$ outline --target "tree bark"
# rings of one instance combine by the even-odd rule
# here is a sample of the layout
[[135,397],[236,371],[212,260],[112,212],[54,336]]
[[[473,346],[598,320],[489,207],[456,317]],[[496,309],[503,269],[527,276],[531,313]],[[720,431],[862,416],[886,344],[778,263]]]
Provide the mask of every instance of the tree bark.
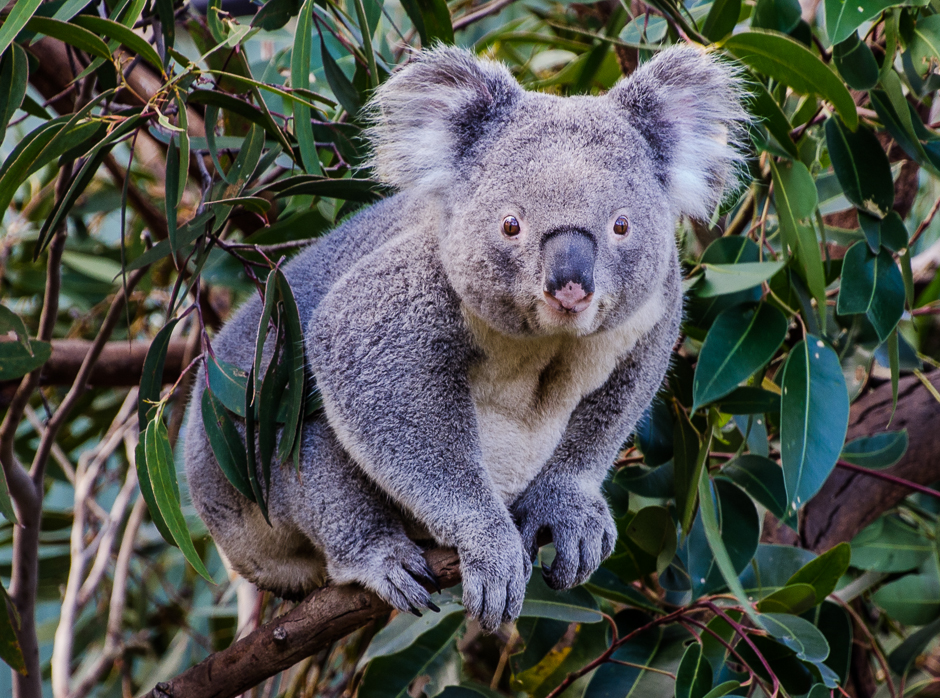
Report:
[[[906,376],[899,381],[897,411],[891,420],[892,394],[891,385],[886,383],[863,395],[852,406],[846,441],[883,432],[887,429],[908,431],[909,447],[901,461],[883,472],[923,485],[940,481],[940,405],[916,376]],[[818,552],[826,550],[843,541],[849,541],[866,526],[910,494],[911,490],[869,475],[837,468],[830,476],[823,488],[805,507],[802,515],[801,532],[802,546]],[[940,389],[940,370],[925,375],[935,388]]]

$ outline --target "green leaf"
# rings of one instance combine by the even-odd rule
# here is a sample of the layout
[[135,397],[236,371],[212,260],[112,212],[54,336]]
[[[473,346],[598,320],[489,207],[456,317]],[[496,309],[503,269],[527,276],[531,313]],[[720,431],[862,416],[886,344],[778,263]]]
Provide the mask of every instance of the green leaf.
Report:
[[799,615],[818,604],[815,589],[809,584],[799,583],[797,584],[789,584],[785,587],[774,592],[758,602],[757,607],[761,613],[781,613]]
[[798,658],[810,662],[822,662],[829,656],[829,646],[821,632],[811,623],[797,616],[787,614],[771,613],[765,613],[760,616],[767,631],[781,643],[795,652]]
[[816,678],[807,665],[798,659],[794,650],[769,637],[757,635],[749,635],[749,639],[762,655],[763,662],[752,649],[749,643],[739,642],[735,649],[752,671],[769,683],[771,678],[764,665],[766,661],[788,695],[804,695],[810,691]]
[[301,175],[282,179],[265,186],[264,191],[276,191],[276,198],[283,198],[298,195],[311,195],[329,198],[334,198],[363,203],[371,203],[381,198],[382,188],[378,182],[372,180],[347,178],[339,179],[308,175]]
[[210,583],[214,583],[209,573],[194,547],[180,508],[180,501],[176,481],[174,460],[168,434],[162,419],[158,414],[158,418],[148,424],[144,436],[145,450],[147,467],[156,504],[176,544],[196,571]]
[[415,679],[428,673],[430,668],[436,663],[455,642],[457,633],[464,620],[461,614],[454,613],[447,616],[429,630],[425,632],[406,648],[393,654],[378,657],[368,664],[357,694],[362,698],[408,698],[409,694],[408,689]]
[[[229,482],[244,496],[251,501],[257,501],[250,478],[245,445],[236,427],[219,398],[207,387],[203,392],[201,404],[202,410],[203,424],[215,458]],[[246,393],[242,392],[243,401]]]
[[751,17],[751,27],[755,29],[768,29],[787,34],[795,29],[801,18],[801,9],[798,0],[758,0]]
[[[291,57],[291,84],[293,88],[305,90],[310,86],[309,80],[312,40],[312,0],[305,0],[299,12]],[[320,174],[322,169],[320,164],[311,123],[311,111],[308,105],[292,102],[292,109],[294,120],[294,133],[298,143],[304,168],[310,174]]]
[[225,408],[241,417],[245,418],[245,407],[244,402],[247,389],[247,382],[248,372],[236,366],[211,355],[207,362],[207,369],[209,384],[213,393]]
[[657,611],[656,606],[632,585],[623,583],[615,574],[604,567],[600,567],[583,586],[593,595],[633,607],[653,612]]
[[180,322],[180,318],[174,318],[169,321],[157,334],[152,341],[144,361],[138,395],[138,424],[145,425],[150,421],[150,412],[160,397],[160,393],[163,382],[163,373],[168,347],[175,327]]
[[741,687],[740,681],[730,680],[720,684],[707,693],[703,698],[720,698]]
[[704,298],[733,293],[755,287],[767,280],[783,268],[785,262],[749,262],[734,264],[703,264],[705,271],[705,279],[695,290],[695,295]]
[[842,451],[842,459],[859,466],[875,469],[883,469],[894,465],[903,457],[907,450],[909,441],[907,429],[899,431],[891,431],[856,439],[845,445]]
[[901,3],[896,0],[825,0],[825,7],[826,27],[830,40],[834,44],[840,43],[854,33],[859,26],[876,17],[883,11],[889,7],[901,4],[910,4],[914,5],[927,4],[918,1]]
[[51,357],[52,347],[50,343],[37,340],[32,340],[27,348],[18,342],[0,342],[0,381],[17,379],[39,368]]
[[880,142],[866,126],[860,126],[853,134],[837,117],[830,117],[825,124],[826,141],[833,167],[847,199],[863,211],[879,218],[885,217],[891,210],[894,199],[894,186],[889,162]]
[[454,34],[449,11],[445,0],[403,0],[402,5],[412,22],[421,39],[422,47],[430,47],[437,41],[448,44],[454,44]]
[[880,341],[885,341],[897,325],[904,311],[905,293],[902,275],[890,252],[884,248],[878,255],[872,254],[867,244],[860,241],[852,246],[846,254],[843,261],[841,285],[837,305],[837,312],[841,315],[865,313],[877,332]]
[[723,413],[736,415],[759,414],[770,412],[777,413],[780,409],[780,395],[760,388],[749,386],[741,386],[733,391],[728,395],[719,400],[720,407]]
[[780,430],[782,463],[789,507],[794,513],[816,494],[834,467],[842,448],[848,423],[849,399],[838,357],[822,340],[812,335],[809,335],[792,349],[783,368]]
[[759,541],[759,519],[751,499],[734,485],[722,480],[715,480],[713,488],[709,477],[702,477],[699,483],[700,514],[688,539],[689,559],[688,567],[695,597],[701,596],[723,587],[722,579],[750,618],[759,627],[763,627],[758,616],[753,610],[738,577],[754,557]]
[[859,40],[857,33],[854,31],[849,34],[847,38],[833,47],[833,60],[840,74],[849,86],[857,90],[869,90],[877,84],[879,75],[879,66],[867,44]]
[[[584,698],[609,698],[613,696],[663,696],[668,695],[666,686],[660,686],[658,691],[644,685],[648,677],[661,675],[646,671],[645,667],[655,667],[662,656],[666,654],[667,646],[671,645],[682,651],[681,644],[672,645],[675,638],[668,629],[664,631],[662,627],[652,627],[636,634],[613,653],[612,658],[620,662],[628,662],[630,666],[621,664],[603,663],[594,673],[584,692]],[[649,622],[649,617],[631,609],[617,614],[616,619],[621,636],[638,630]],[[580,667],[587,662],[582,661]]]
[[[924,74],[929,67],[931,60],[940,60],[940,16],[936,15],[920,16],[913,27],[913,35],[908,47],[912,63],[920,74]],[[927,3],[914,3],[918,5]]]
[[115,21],[81,13],[73,19],[71,23],[118,42],[141,57],[155,67],[160,73],[165,75],[162,61],[154,48],[145,40],[129,28]]
[[[243,445],[240,438],[236,440],[231,437],[238,436],[237,429],[233,432],[225,429],[221,429],[226,446],[244,446],[247,463],[245,469],[253,495],[253,499],[258,505],[267,523],[271,526],[265,494],[268,490],[270,482],[268,469],[264,475],[264,488],[262,488],[257,476],[257,461],[255,411],[252,403],[256,393],[254,368],[252,367],[248,374],[245,396],[245,441]],[[204,393],[210,393],[207,388]]]
[[91,55],[107,60],[111,60],[111,53],[104,41],[93,33],[73,23],[69,23],[46,17],[34,16],[27,23],[25,28],[29,31],[48,36],[71,45]]
[[702,27],[702,34],[712,42],[719,41],[732,32],[738,21],[741,7],[741,0],[715,0],[710,9]]
[[707,659],[703,656],[701,643],[692,642],[687,648],[680,662],[676,673],[675,698],[702,698],[711,690],[713,681],[712,668]]
[[760,544],[752,562],[741,576],[741,583],[747,591],[757,596],[762,596],[785,587],[789,579],[804,565],[817,556],[810,551],[791,546]]
[[14,670],[22,675],[27,676],[27,669],[17,635],[16,629],[19,625],[17,613],[15,608],[5,589],[0,584],[0,658]]
[[536,570],[532,575],[527,585],[526,594],[520,617],[532,617],[545,618],[568,622],[595,623],[602,621],[604,617],[597,611],[597,604],[589,592],[579,587],[570,590],[558,592],[548,587],[540,571]]
[[788,586],[796,584],[809,584],[816,590],[816,604],[821,604],[835,589],[839,580],[848,569],[852,553],[849,543],[844,542],[835,546],[825,553],[810,561],[794,574],[787,582]]
[[728,462],[719,472],[719,476],[726,478],[739,486],[761,505],[765,507],[779,519],[786,518],[787,499],[782,469],[777,463],[761,455],[744,454]]
[[940,617],[925,626],[905,639],[901,644],[891,652],[887,659],[889,667],[900,676],[904,676],[912,667],[917,659],[926,649],[930,643],[940,632]]
[[321,58],[325,75],[331,90],[338,101],[350,116],[355,116],[363,106],[358,91],[353,84],[344,74],[327,48],[322,36],[320,38]]
[[0,132],[6,133],[8,124],[16,110],[20,108],[26,93],[28,78],[28,61],[25,51],[17,44],[13,44],[12,49],[3,54],[0,64],[0,94],[5,95],[5,99],[0,102]]
[[67,251],[62,254],[62,262],[72,269],[92,279],[109,284],[113,284],[117,278],[121,276],[122,270],[120,263],[109,258],[95,255]]
[[818,95],[831,103],[850,127],[855,128],[859,122],[853,99],[842,81],[814,54],[799,42],[785,35],[767,30],[754,30],[733,35],[722,44],[725,48],[759,73],[773,78],[788,85],[801,94]]
[[228,180],[232,184],[223,191],[225,197],[241,194],[257,166],[263,151],[264,141],[262,130],[257,124],[253,124],[250,129],[239,152],[228,173]]
[[302,4],[301,0],[268,0],[256,13],[251,22],[251,27],[258,27],[267,31],[273,31],[281,28],[293,17],[299,13]]
[[709,331],[699,355],[693,386],[694,403],[693,411],[730,393],[743,381],[765,365],[773,356],[784,340],[788,326],[787,320],[781,312],[771,305],[765,303],[754,306],[738,305],[720,314]]
[[893,619],[901,624],[918,626],[928,624],[940,617],[940,583],[939,585],[935,565],[933,571],[920,574],[911,574],[891,582],[882,587],[872,595],[872,601]]
[[14,39],[24,27],[42,3],[42,0],[17,0],[13,5],[2,26],[0,26],[0,54],[3,54]]
[[792,127],[786,115],[762,83],[748,71],[745,77],[748,95],[747,99],[749,110],[760,122],[794,160],[799,160],[799,152],[791,135]]
[[295,442],[299,443],[298,437],[301,425],[305,393],[304,385],[305,381],[304,340],[299,314],[292,290],[283,272],[278,269],[274,272],[279,294],[282,301],[286,344],[290,346],[289,356],[292,364],[289,368],[288,395],[286,397],[288,408],[284,428],[278,450],[278,458],[283,462],[293,450]]
[[674,557],[677,545],[675,525],[668,510],[659,506],[648,506],[618,522],[619,535],[613,555],[603,564],[605,568],[615,573],[623,583],[629,583],[655,572],[661,572],[667,567]]
[[411,614],[399,613],[377,633],[369,644],[358,664],[359,668],[365,667],[368,663],[375,659],[396,654],[410,647],[424,634],[440,625],[444,621],[454,614],[463,614],[465,608],[456,600],[441,604],[439,613],[426,613],[419,617]]
[[688,535],[694,517],[699,485],[705,465],[705,458],[700,456],[708,447],[708,438],[704,446],[700,445],[699,435],[682,409],[677,409],[674,436],[674,453],[673,457],[676,507],[680,525],[684,535]]
[[932,555],[933,544],[923,533],[894,516],[885,516],[878,519],[860,532],[851,542],[852,549],[851,562],[852,566],[861,569],[889,573],[904,572],[918,568]]

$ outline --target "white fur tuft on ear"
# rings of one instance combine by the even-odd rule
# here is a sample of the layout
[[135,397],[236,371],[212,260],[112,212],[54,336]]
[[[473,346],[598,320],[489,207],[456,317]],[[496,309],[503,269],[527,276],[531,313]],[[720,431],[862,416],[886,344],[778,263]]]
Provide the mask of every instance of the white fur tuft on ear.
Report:
[[439,46],[420,53],[379,88],[368,107],[371,125],[367,133],[372,145],[371,166],[379,179],[400,189],[422,185],[445,186],[461,160],[484,138],[488,130],[498,125],[522,90],[509,71],[502,64],[478,58],[469,51],[453,47]]
[[701,49],[689,46],[677,46],[666,49],[612,89],[608,96],[617,101],[628,113],[630,121],[648,143],[654,160],[661,166],[660,178],[666,186],[677,213],[706,220],[726,193],[736,188],[742,175],[745,161],[744,145],[747,127],[751,120],[743,106],[745,92],[738,69]]

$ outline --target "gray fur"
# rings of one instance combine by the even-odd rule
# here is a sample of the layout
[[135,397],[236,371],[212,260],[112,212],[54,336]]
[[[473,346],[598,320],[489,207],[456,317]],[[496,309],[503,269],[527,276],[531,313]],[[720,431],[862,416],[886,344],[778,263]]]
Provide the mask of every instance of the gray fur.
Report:
[[[680,325],[682,298],[674,229],[678,215],[708,215],[733,180],[741,159],[739,140],[744,117],[733,71],[692,47],[667,50],[605,96],[564,98],[523,91],[505,68],[457,49],[441,47],[421,54],[380,88],[372,106],[374,169],[400,192],[361,213],[293,260],[285,269],[306,326],[306,356],[324,399],[326,417],[304,425],[300,477],[288,465],[273,471],[268,505],[273,528],[226,480],[213,458],[198,413],[204,377],[197,379],[186,442],[187,471],[195,505],[236,570],[263,588],[297,596],[329,580],[360,582],[400,609],[426,607],[430,597],[419,582],[427,573],[416,539],[457,547],[462,561],[464,604],[488,631],[519,615],[540,529],[551,530],[558,554],[546,578],[555,589],[582,583],[612,551],[617,531],[599,488],[619,448],[661,384]],[[576,271],[593,275],[591,306],[575,314],[553,309],[543,295],[547,266],[565,255],[556,241],[546,262],[545,240],[562,232],[577,244]],[[217,356],[248,369],[261,307],[256,298],[244,306],[213,343]],[[516,215],[522,230],[514,238],[502,234],[502,219]],[[620,214],[629,218],[630,234],[617,237],[611,227]]]

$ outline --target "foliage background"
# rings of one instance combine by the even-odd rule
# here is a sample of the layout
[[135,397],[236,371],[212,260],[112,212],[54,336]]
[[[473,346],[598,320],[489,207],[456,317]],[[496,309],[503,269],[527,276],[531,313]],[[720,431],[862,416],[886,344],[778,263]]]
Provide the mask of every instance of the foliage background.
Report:
[[[0,348],[0,462],[0,580],[13,597],[0,617],[0,657],[33,674],[0,676],[0,695],[138,696],[234,641],[239,615],[257,624],[285,608],[229,576],[175,477],[171,447],[177,440],[192,365],[211,360],[211,335],[243,298],[263,291],[268,270],[360,206],[387,193],[360,167],[365,154],[360,110],[374,87],[415,48],[445,40],[504,61],[526,87],[563,94],[601,93],[666,44],[685,40],[711,46],[742,66],[754,115],[749,183],[705,223],[684,221],[677,233],[688,273],[685,337],[665,390],[619,460],[607,490],[621,529],[617,552],[585,587],[555,595],[534,575],[522,619],[491,638],[465,623],[457,592],[445,590],[438,615],[398,616],[362,630],[262,685],[256,695],[447,695],[668,695],[905,695],[937,693],[940,586],[936,490],[852,502],[865,517],[825,500],[829,519],[804,506],[836,469],[885,480],[901,474],[927,484],[940,478],[940,445],[924,447],[940,424],[938,303],[940,135],[936,134],[940,9],[936,1],[828,0],[801,8],[795,0],[602,2],[391,0],[270,0],[262,6],[139,0],[19,0],[0,13],[0,124],[3,128]],[[245,373],[218,364],[210,385],[225,421],[245,417]],[[283,341],[291,336],[289,289],[278,290],[274,317]],[[301,418],[302,372],[286,379],[292,395],[294,427]],[[248,463],[234,458],[231,473],[251,491]],[[896,396],[899,423],[913,429],[888,428]]]

